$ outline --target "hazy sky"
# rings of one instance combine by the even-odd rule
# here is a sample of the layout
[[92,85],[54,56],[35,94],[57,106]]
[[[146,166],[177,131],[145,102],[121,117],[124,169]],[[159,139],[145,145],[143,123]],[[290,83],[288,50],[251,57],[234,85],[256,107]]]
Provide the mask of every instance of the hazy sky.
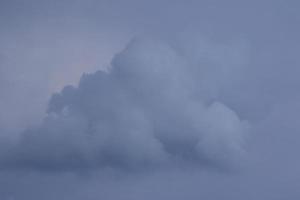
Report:
[[296,1],[256,0],[252,1],[142,0],[80,0],[42,1],[0,0],[0,185],[0,199],[7,200],[75,200],[79,199],[96,200],[100,199],[123,200],[147,199],[260,200],[300,199],[300,160],[298,154],[300,150],[300,127],[299,123],[300,103],[300,60],[298,55],[300,51],[300,3]]

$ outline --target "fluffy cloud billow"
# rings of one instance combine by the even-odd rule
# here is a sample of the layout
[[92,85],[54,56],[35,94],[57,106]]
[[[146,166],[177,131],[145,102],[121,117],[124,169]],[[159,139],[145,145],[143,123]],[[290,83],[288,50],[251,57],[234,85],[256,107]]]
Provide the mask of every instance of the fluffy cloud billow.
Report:
[[170,43],[149,39],[135,39],[129,43],[125,49],[114,57],[108,70],[83,75],[77,87],[73,86],[67,86],[59,93],[53,95],[50,99],[46,117],[41,125],[26,130],[18,141],[1,147],[0,164],[1,168],[16,169],[57,170],[71,170],[109,168],[132,169],[144,169],[168,166],[180,166],[191,165],[201,168],[211,166],[226,166],[237,161],[244,151],[244,138],[249,125],[247,121],[241,119],[236,112],[220,100],[219,96],[238,80],[240,65],[235,47],[199,42],[195,42],[192,48],[180,42]]

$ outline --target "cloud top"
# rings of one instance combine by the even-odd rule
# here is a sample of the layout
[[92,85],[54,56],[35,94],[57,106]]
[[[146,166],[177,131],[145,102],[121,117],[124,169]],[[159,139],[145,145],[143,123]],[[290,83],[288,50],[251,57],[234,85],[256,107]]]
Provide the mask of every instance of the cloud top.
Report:
[[239,65],[234,62],[236,55],[234,49],[225,45],[216,45],[198,42],[191,48],[187,48],[186,43],[177,42],[176,45],[152,39],[133,39],[125,49],[114,57],[111,63],[111,68],[107,71],[98,71],[92,74],[84,74],[77,87],[67,86],[59,93],[54,94],[50,100],[47,112],[47,116],[39,126],[26,130],[19,141],[10,145],[4,145],[0,161],[0,167],[5,168],[25,168],[43,170],[59,170],[96,169],[105,167],[127,169],[145,169],[153,167],[188,165],[195,165],[200,167],[228,165],[243,153],[244,134],[248,126],[247,121],[241,120],[235,111],[230,108],[218,99],[218,95],[235,80],[239,70]]

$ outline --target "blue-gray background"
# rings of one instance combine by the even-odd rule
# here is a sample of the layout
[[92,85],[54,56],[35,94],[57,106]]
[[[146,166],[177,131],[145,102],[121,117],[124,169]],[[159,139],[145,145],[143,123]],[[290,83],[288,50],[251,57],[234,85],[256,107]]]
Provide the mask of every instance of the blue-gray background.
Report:
[[[0,198],[6,200],[67,199],[184,199],[240,199],[251,200],[296,199],[300,198],[300,161],[298,153],[300,149],[299,123],[300,101],[299,86],[300,18],[298,1],[261,0],[247,1],[199,1],[155,0],[151,1],[137,0],[94,0],[76,1],[0,0],[0,120],[1,142],[0,166]],[[205,67],[200,72],[205,74],[203,83],[194,77],[196,83],[209,85],[200,89],[200,99],[205,103],[216,100],[231,108],[241,121],[246,120],[251,126],[244,137],[243,154],[240,158],[235,159],[230,170],[219,170],[209,165],[171,167],[178,162],[169,162],[165,165],[145,170],[142,164],[135,164],[140,161],[130,157],[132,153],[125,154],[125,160],[114,157],[100,155],[108,165],[121,163],[117,170],[98,167],[93,164],[82,165],[55,155],[76,151],[87,153],[85,144],[78,142],[77,134],[70,147],[58,136],[52,134],[51,125],[60,127],[60,123],[46,121],[46,125],[40,125],[47,115],[46,110],[59,109],[60,104],[52,99],[48,105],[51,95],[69,84],[77,85],[82,73],[106,70],[112,65],[119,66],[118,60],[128,62],[125,66],[130,66],[131,58],[150,59],[143,54],[153,54],[153,64],[165,62],[164,58],[171,56],[171,64],[177,65],[177,58],[172,57],[163,45],[154,46],[148,42],[137,42],[123,50],[130,41],[136,37],[157,38],[175,49],[188,48],[184,53],[185,59],[195,64],[194,56],[206,65],[205,52],[210,59],[216,59],[212,66],[239,66],[226,71],[226,77]],[[69,103],[69,94],[62,95],[62,102],[74,106],[86,114],[80,117],[94,117],[88,108],[89,102],[80,102],[85,98],[89,99],[89,90],[83,90],[87,92],[87,97],[81,97],[79,88],[73,101],[81,103]],[[188,101],[176,99],[183,96],[185,90],[180,88],[162,100],[173,102],[180,109]],[[189,126],[183,126],[179,124],[158,125],[158,130],[172,130],[189,131]],[[150,163],[159,161],[161,154],[156,152],[152,145],[145,151]],[[137,144],[129,151],[138,152],[145,145],[152,142],[152,138],[144,137],[136,140]],[[28,127],[34,127],[43,132],[49,132],[50,136],[44,140],[29,133]],[[131,104],[126,101],[121,101],[125,105],[110,108],[121,116]],[[99,89],[104,96],[109,96],[117,90],[111,85]],[[118,84],[129,75],[122,71],[115,72]],[[124,137],[112,145],[113,152],[128,139]],[[135,94],[132,88],[141,82],[134,82],[125,90],[125,94]],[[8,147],[12,141],[18,141],[20,137],[25,141],[15,148]],[[98,91],[97,85],[93,85],[94,76],[88,76],[85,80],[90,80],[92,85],[86,87]],[[238,139],[234,136],[225,138],[226,145],[231,142],[235,144]],[[36,149],[30,147],[46,144],[48,139],[53,143],[44,148]],[[215,150],[215,145],[208,142],[205,147],[205,151]],[[151,80],[145,84],[150,90],[161,85],[152,84]],[[168,74],[182,73],[177,69],[166,68]],[[142,77],[152,72],[136,71]],[[138,121],[142,131],[148,125]],[[198,42],[200,37],[200,50],[192,45]],[[123,52],[119,59],[113,59],[118,52]],[[151,123],[162,113],[155,113]],[[121,169],[128,163],[130,170]],[[137,69],[133,67],[130,72],[134,74]],[[212,122],[221,127],[222,122]],[[151,105],[157,108],[157,104],[150,101]],[[104,112],[99,118],[107,118]],[[168,142],[174,136],[166,136]],[[175,142],[168,147],[176,148]],[[182,77],[192,79],[190,74]],[[81,127],[76,122],[75,130]],[[190,120],[180,117],[176,120]],[[156,47],[161,54],[156,55]],[[203,52],[204,57],[196,57]],[[50,159],[40,159],[49,155]],[[160,78],[157,82],[165,84]],[[172,110],[169,115],[177,114]],[[107,83],[114,83],[115,78]],[[223,58],[224,51],[228,56]],[[34,152],[40,150],[40,155]]]

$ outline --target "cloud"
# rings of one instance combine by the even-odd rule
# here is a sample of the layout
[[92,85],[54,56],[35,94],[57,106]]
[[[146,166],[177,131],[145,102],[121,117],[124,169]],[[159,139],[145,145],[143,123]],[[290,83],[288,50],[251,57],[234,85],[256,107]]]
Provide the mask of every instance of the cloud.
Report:
[[178,41],[172,44],[158,40],[137,38],[131,41],[124,50],[115,56],[108,71],[98,71],[92,74],[84,74],[77,86],[67,86],[59,93],[54,94],[50,99],[46,117],[40,125],[26,130],[18,141],[1,147],[0,166],[5,169],[64,170],[68,171],[86,169],[112,168],[125,169],[145,169],[169,166],[183,166],[190,165],[202,167],[214,166],[221,167],[229,165],[234,162],[243,154],[244,137],[249,125],[247,121],[240,119],[237,113],[220,100],[219,96],[228,86],[232,85],[239,74],[240,63],[233,62],[240,57],[236,56],[234,47],[207,43],[196,42],[192,49],[188,49],[185,42]]

